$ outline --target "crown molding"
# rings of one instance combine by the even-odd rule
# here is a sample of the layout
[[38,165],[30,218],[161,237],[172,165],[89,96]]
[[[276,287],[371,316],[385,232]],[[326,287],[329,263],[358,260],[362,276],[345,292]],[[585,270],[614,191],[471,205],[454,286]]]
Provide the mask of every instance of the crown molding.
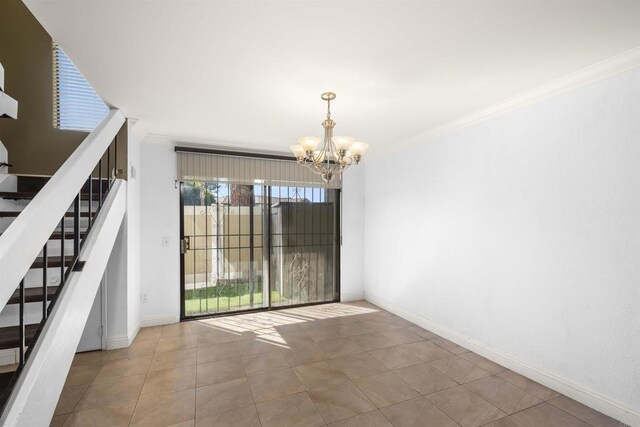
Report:
[[452,121],[425,131],[391,146],[382,147],[370,154],[376,157],[419,142],[423,142],[490,119],[555,96],[599,81],[616,74],[636,68],[640,66],[640,46],[603,61],[594,64],[516,96],[505,101]]

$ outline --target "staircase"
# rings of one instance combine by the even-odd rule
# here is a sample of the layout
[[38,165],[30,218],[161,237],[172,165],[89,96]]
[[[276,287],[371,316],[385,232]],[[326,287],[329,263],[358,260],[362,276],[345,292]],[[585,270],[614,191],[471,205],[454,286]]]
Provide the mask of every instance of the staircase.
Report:
[[0,172],[0,283],[0,359],[5,360],[4,373],[0,373],[0,425],[42,425],[50,420],[79,342],[126,209],[126,181],[118,179],[119,169],[116,163],[118,146],[117,133],[125,122],[124,116],[117,110],[112,110],[107,116],[74,152],[52,177],[16,176]]
[[[28,348],[39,327],[42,320],[48,316],[50,303],[54,300],[61,283],[60,278],[64,278],[73,264],[76,240],[75,202],[65,214],[65,218],[51,234],[41,252],[33,262],[24,280],[24,289],[22,294],[20,286],[15,290],[0,314],[0,351],[4,357],[0,358],[5,363],[0,363],[7,372],[0,373],[0,406],[6,399],[6,390],[11,378],[14,374],[20,361],[18,352],[21,348],[20,325],[19,319],[20,303],[24,300],[24,315],[25,321],[24,346]],[[50,177],[26,176],[12,176],[13,187],[0,185],[0,237],[31,199],[35,197],[48,181]],[[80,191],[77,245],[79,250],[107,194],[110,182],[106,179],[91,178],[91,188],[88,181]]]

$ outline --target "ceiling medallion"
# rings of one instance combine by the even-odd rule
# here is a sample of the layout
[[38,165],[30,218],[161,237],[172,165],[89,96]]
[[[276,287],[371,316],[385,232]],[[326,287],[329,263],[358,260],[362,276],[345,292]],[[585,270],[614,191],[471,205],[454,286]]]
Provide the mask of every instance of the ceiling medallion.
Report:
[[299,138],[298,143],[290,147],[300,165],[305,165],[315,173],[321,175],[322,179],[327,183],[331,182],[335,176],[339,175],[353,163],[358,164],[363,154],[369,146],[367,143],[357,141],[353,138],[348,136],[333,136],[333,129],[336,123],[331,119],[330,104],[336,97],[335,93],[327,92],[322,94],[321,98],[327,102],[327,117],[322,123],[324,130],[324,137],[320,146],[321,138],[309,136]]

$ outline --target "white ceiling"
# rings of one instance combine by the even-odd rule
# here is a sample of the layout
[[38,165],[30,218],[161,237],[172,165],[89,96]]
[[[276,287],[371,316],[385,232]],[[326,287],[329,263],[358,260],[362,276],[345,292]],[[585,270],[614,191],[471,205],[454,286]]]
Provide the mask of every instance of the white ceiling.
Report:
[[370,143],[373,148],[393,144],[640,45],[640,1],[408,1],[136,0],[24,0],[28,7],[65,50],[102,97],[130,117],[141,119],[149,133],[244,147],[284,150],[300,135],[320,135],[325,106],[319,94],[330,89],[338,94],[333,110],[337,134],[351,135]]

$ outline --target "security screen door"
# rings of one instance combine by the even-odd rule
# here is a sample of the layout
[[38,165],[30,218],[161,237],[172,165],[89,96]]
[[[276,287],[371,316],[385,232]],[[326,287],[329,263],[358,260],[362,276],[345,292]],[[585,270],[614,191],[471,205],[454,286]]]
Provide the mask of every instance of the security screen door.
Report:
[[323,188],[232,184],[217,181],[213,182],[184,182],[180,183],[182,276],[181,293],[183,318],[338,300],[339,211],[339,190]]

